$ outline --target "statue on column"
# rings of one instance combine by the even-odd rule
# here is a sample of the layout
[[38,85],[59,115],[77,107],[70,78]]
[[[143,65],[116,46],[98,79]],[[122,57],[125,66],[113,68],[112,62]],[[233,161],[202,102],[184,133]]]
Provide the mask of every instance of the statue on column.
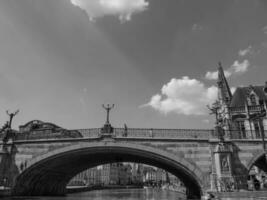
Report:
[[3,137],[2,140],[5,145],[11,137],[12,141],[14,140],[14,132],[12,130],[12,121],[15,116],[19,113],[19,110],[18,110],[13,113],[9,113],[8,109],[6,112],[9,117],[9,121],[6,122],[2,128],[1,127],[0,133],[3,133]]
[[107,112],[106,120],[106,124],[109,124],[109,116],[110,110],[114,108],[114,104],[113,103],[111,107],[108,103],[106,107],[103,103],[102,106]]
[[111,107],[108,103],[106,107],[103,103],[102,106],[106,111],[107,113],[106,117],[106,121],[104,125],[105,126],[101,128],[101,133],[104,134],[109,134],[113,133],[113,128],[110,123],[109,120],[109,118],[110,110],[114,108],[114,104],[111,105]]

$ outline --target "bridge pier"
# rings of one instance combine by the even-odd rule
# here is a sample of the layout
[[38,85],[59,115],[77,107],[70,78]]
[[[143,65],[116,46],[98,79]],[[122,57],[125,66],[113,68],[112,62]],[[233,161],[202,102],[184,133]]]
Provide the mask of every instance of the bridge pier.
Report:
[[213,153],[215,165],[216,175],[216,182],[218,190],[219,191],[230,191],[234,189],[234,180],[232,170],[232,157],[231,159],[232,153],[232,149],[231,144],[221,141],[216,145],[215,150]]
[[0,145],[0,185],[7,188],[11,188],[14,186],[16,177],[19,173],[19,171],[16,165],[15,158],[17,151],[16,147],[13,142],[8,142],[10,143],[7,143]]

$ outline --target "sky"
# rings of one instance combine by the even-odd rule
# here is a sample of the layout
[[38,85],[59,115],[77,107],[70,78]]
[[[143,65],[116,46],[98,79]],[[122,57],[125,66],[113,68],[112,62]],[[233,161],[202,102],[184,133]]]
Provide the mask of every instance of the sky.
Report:
[[226,76],[233,91],[236,87],[246,85],[264,85],[266,80],[267,26],[267,0],[203,0],[199,1],[191,0],[49,0],[0,0],[0,124],[8,120],[6,110],[12,112],[19,108],[19,113],[14,119],[14,128],[35,119],[54,123],[67,129],[102,127],[105,121],[105,111],[101,104],[116,104],[110,115],[110,122],[115,127],[123,127],[125,123],[130,128],[177,128],[208,129],[213,128],[214,120],[205,106],[212,103],[217,97],[216,83],[218,62],[222,62]]

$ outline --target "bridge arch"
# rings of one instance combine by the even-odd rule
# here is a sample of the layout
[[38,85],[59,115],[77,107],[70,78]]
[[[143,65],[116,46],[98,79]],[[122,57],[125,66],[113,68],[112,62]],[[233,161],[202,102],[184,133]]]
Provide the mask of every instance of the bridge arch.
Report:
[[15,185],[12,192],[15,195],[63,195],[66,191],[66,186],[70,179],[78,173],[86,169],[100,165],[113,162],[138,162],[151,165],[165,169],[180,178],[188,189],[189,196],[195,196],[200,197],[205,189],[205,183],[206,177],[198,167],[183,157],[179,157],[171,153],[152,147],[138,144],[108,141],[101,141],[103,142],[84,143],[69,146],[54,150],[33,159],[27,163],[27,168],[17,177]]
[[267,172],[266,153],[264,150],[260,150],[253,154],[252,158],[250,160],[247,165],[247,166],[248,171],[252,170],[251,169],[254,165],[260,168],[266,172]]

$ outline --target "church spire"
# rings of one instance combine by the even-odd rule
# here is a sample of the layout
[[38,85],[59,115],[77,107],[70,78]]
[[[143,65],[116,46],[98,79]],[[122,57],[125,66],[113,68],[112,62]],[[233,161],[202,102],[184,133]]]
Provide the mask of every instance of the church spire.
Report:
[[223,68],[221,62],[219,62],[218,73],[218,78],[217,82],[218,88],[218,97],[219,101],[228,105],[229,105],[230,102],[232,98],[232,94],[229,86],[225,76]]

